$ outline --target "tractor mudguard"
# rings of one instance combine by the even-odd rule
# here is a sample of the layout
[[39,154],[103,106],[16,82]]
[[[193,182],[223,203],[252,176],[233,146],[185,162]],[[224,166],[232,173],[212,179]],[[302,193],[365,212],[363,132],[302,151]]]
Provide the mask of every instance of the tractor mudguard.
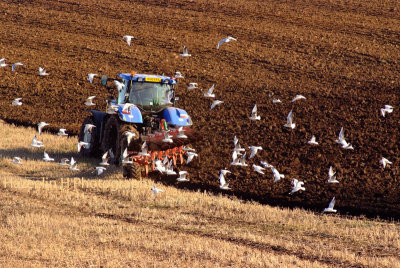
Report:
[[134,106],[131,106],[128,111],[122,111],[123,109],[123,105],[119,105],[118,109],[118,113],[119,117],[123,122],[132,123],[143,123],[143,120],[142,115],[138,107]]
[[188,126],[192,125],[192,122],[188,114],[185,110],[174,107],[169,107],[165,109],[164,109],[162,113],[163,113],[163,119],[165,119],[169,125],[184,126]]

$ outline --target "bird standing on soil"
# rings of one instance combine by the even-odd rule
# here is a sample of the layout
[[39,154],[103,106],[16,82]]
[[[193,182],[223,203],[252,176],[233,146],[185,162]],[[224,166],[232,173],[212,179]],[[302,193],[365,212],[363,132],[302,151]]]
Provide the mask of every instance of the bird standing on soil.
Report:
[[7,59],[3,58],[1,59],[0,60],[0,67],[5,67],[9,65],[5,63],[5,60]]
[[42,142],[38,140],[37,141],[36,134],[32,140],[31,146],[37,148],[44,147],[43,142]]
[[44,156],[43,159],[45,162],[49,162],[54,161],[54,158],[50,158],[50,155],[49,157],[48,153],[44,152]]
[[60,161],[59,165],[62,166],[67,166],[70,165],[66,162],[69,162],[69,159],[65,158],[62,158]]
[[305,183],[301,181],[299,181],[295,178],[293,178],[292,182],[293,188],[291,192],[288,194],[293,194],[293,193],[298,191],[300,190],[305,191],[305,187],[303,187],[301,186]]
[[88,76],[88,78],[87,78],[90,83],[93,83],[93,80],[96,75],[97,77],[97,74],[93,73],[89,73]]
[[182,55],[181,53],[180,56],[184,57],[188,57],[192,55],[190,54],[188,54],[188,50],[186,46],[184,46],[183,51]]
[[307,98],[302,95],[296,95],[292,100],[292,102],[294,102],[298,100],[305,99]]
[[198,88],[198,84],[193,82],[189,83],[189,84],[187,88],[188,90],[197,89]]
[[227,184],[225,178],[226,174],[231,173],[229,170],[225,170],[223,168],[220,172],[219,178],[220,184],[219,188],[223,190],[227,190],[232,189],[227,186],[229,186],[228,182]]
[[210,110],[214,109],[216,106],[221,104],[225,102],[224,101],[216,100],[214,100],[211,106]]
[[158,188],[154,186],[150,189],[152,190],[154,195],[159,194],[157,193],[165,192],[163,190]]
[[62,128],[60,128],[58,133],[56,134],[59,136],[68,136],[67,132],[66,134],[66,129]]
[[131,41],[134,37],[130,35],[124,35],[123,38],[127,43],[129,47],[131,45]]
[[237,41],[237,39],[230,36],[227,37],[223,39],[218,42],[217,49],[219,49],[221,45],[221,44],[230,42],[231,41]]
[[287,123],[283,125],[286,127],[293,129],[295,128],[295,123],[293,123],[293,114],[292,110],[291,110],[287,117]]
[[215,94],[213,94],[214,88],[215,90],[215,85],[213,84],[208,90],[205,94],[204,92],[204,97],[208,97],[213,98],[215,97]]
[[17,66],[22,66],[24,65],[20,62],[16,62],[18,63],[14,63],[12,66],[12,72],[15,72]]
[[19,157],[14,157],[12,161],[13,164],[22,164],[22,159]]
[[180,175],[177,179],[178,182],[185,182],[190,180],[188,179],[187,178],[188,172],[186,171],[180,171],[179,174]]
[[320,143],[316,142],[316,137],[313,135],[312,137],[307,143],[311,145],[317,145]]
[[94,106],[95,104],[94,102],[93,104],[93,99],[97,96],[89,96],[84,103],[86,106]]
[[334,210],[335,201],[335,197],[333,197],[328,206],[328,208],[325,208],[323,211],[323,213],[329,212],[327,213],[334,213],[338,211],[335,208]]
[[258,115],[257,114],[257,105],[255,104],[253,108],[251,113],[250,120],[259,120],[262,118]]
[[39,68],[39,76],[45,76],[49,75],[44,68],[40,67]]
[[379,162],[383,167],[384,170],[386,166],[386,165],[390,165],[393,163],[384,157],[382,157],[382,158]]
[[21,99],[23,98],[17,98],[13,100],[12,105],[15,106],[21,106],[22,104]]
[[384,118],[386,114],[387,113],[392,113],[393,111],[393,107],[390,105],[384,105],[386,106],[380,110],[381,112],[381,114]]
[[77,166],[77,162],[75,161],[73,157],[71,157],[70,164],[70,165],[69,169],[74,171],[78,171],[79,170]]
[[336,171],[335,173],[332,166],[330,166],[328,174],[329,178],[328,176],[328,181],[326,182],[331,183],[339,183],[339,182],[336,178]]
[[183,79],[185,77],[180,73],[182,72],[176,71],[175,75],[174,76],[174,77],[179,79]]
[[42,130],[44,127],[50,125],[48,123],[41,121],[43,122],[38,123],[38,130],[40,136],[42,132]]

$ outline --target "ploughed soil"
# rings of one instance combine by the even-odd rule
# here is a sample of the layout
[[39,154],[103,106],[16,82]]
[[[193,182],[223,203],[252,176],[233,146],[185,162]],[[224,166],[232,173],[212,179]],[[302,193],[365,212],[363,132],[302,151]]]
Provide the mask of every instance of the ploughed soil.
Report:
[[[188,111],[194,123],[194,128],[203,134],[203,140],[193,145],[201,156],[181,170],[188,170],[191,182],[179,186],[219,191],[219,170],[225,168],[233,172],[226,177],[234,195],[271,204],[320,210],[327,206],[332,197],[336,197],[336,208],[342,213],[373,215],[400,219],[400,162],[399,135],[400,107],[399,103],[400,5],[395,1],[362,0],[336,1],[325,0],[253,1],[236,0],[232,1],[202,0],[144,1],[33,0],[29,1],[1,1],[0,6],[0,58],[6,58],[8,63],[23,62],[13,74],[10,67],[0,68],[0,119],[33,126],[42,120],[51,124],[45,129],[54,131],[63,126],[70,133],[77,133],[82,121],[89,113],[83,103],[88,96],[95,95],[96,108],[104,111],[106,97],[117,94],[111,79],[106,88],[100,84],[99,76],[104,74],[113,79],[121,72],[131,72],[172,75],[178,70],[184,75],[177,92],[180,97],[178,106]],[[257,145],[263,148],[254,158],[248,160],[248,167],[230,167],[234,135],[243,147]],[[270,169],[263,175],[255,173],[250,165],[259,163],[266,160],[286,176],[275,184]],[[203,97],[203,92],[215,83],[215,98],[225,102],[210,111],[212,99]],[[342,126],[346,140],[354,146],[354,150],[344,150],[335,141]],[[304,181],[305,191],[289,195],[292,177]],[[331,164],[337,172],[338,184],[327,184],[328,171]],[[292,130],[284,127],[287,115],[292,109],[296,128]],[[258,107],[261,121],[252,121],[248,118],[255,103]],[[381,117],[380,110],[386,104],[394,106],[394,112]],[[218,41],[229,35],[238,39],[216,48]],[[378,163],[383,156],[394,163],[384,170]],[[197,82],[202,90],[186,90],[188,82]],[[313,134],[318,138],[319,146],[310,146],[307,142]],[[38,66],[44,67],[50,75],[45,77],[38,76]],[[122,39],[122,35],[134,35],[131,47]],[[22,97],[23,106],[11,106],[12,99]],[[98,73],[92,85],[87,80],[87,73]],[[187,46],[191,57],[180,57],[183,46]],[[292,98],[299,93],[307,98],[291,103]],[[282,103],[272,103],[273,98],[280,99]],[[174,183],[175,178],[167,178],[167,182]]]

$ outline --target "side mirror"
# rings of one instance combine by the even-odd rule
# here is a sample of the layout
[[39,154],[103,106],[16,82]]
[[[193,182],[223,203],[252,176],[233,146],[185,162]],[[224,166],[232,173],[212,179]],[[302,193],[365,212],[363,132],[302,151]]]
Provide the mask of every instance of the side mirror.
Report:
[[108,78],[106,75],[102,75],[101,78],[101,84],[104,86],[106,86]]

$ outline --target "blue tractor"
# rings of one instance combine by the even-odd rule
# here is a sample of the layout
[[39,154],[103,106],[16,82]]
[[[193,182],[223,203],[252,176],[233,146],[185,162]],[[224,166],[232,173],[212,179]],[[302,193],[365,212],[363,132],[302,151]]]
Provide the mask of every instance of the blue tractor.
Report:
[[[144,166],[147,173],[155,160],[169,158],[175,163],[180,160],[183,164],[183,157],[185,153],[184,146],[194,142],[201,137],[190,128],[192,124],[191,118],[185,110],[174,107],[176,99],[175,90],[178,80],[174,77],[140,74],[133,73],[122,73],[118,75],[122,83],[117,99],[110,98],[107,102],[106,111],[90,110],[91,114],[83,121],[78,140],[87,143],[81,149],[81,154],[85,156],[96,156],[103,155],[108,151],[109,163],[119,165],[123,163],[129,163],[123,165],[123,173],[125,177],[140,178]],[[87,128],[88,124],[94,125],[96,128]],[[123,161],[128,153],[129,161]],[[146,154],[142,152],[144,147],[148,150]],[[129,139],[126,133],[131,134]]]

